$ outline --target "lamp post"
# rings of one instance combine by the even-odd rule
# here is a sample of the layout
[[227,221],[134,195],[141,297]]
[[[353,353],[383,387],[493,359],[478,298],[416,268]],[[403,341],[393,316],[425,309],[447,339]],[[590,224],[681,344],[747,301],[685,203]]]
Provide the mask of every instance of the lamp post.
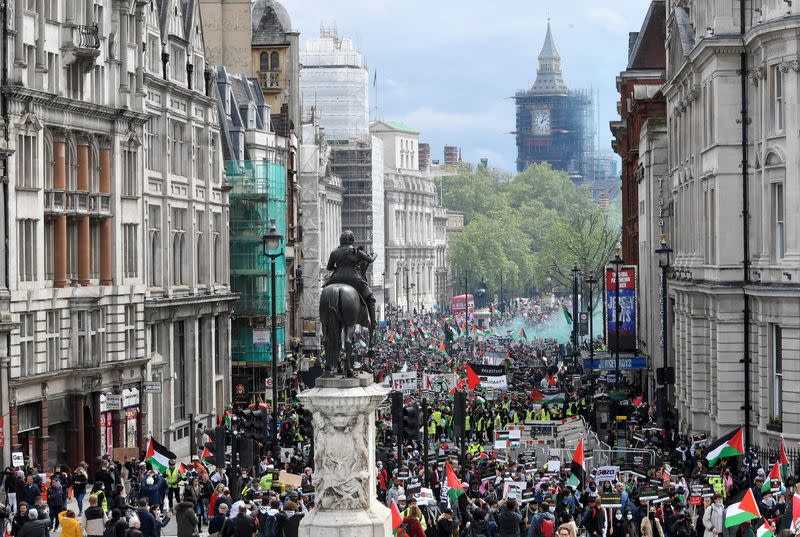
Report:
[[383,294],[384,310],[383,316],[385,321],[387,319],[388,307],[388,298],[387,277],[387,273],[384,271],[382,274],[382,282]]
[[400,280],[399,276],[402,268],[398,267],[395,273],[395,279],[394,283],[395,291],[395,303],[394,305],[395,313],[396,315],[399,302],[399,295],[400,283],[399,285]]
[[[283,255],[283,251],[279,250],[283,237],[275,228],[275,220],[271,218],[269,232],[262,237],[263,254],[270,260],[271,327],[272,394],[272,406],[271,410],[272,418],[272,431],[273,447],[277,445],[277,426],[278,402],[277,398],[278,386],[278,359],[277,328],[276,289],[276,259]],[[278,251],[274,253],[269,253],[276,250]]]
[[578,277],[580,273],[580,269],[576,265],[571,270],[573,275],[572,296],[572,313],[573,323],[572,336],[573,356],[579,356],[579,339],[578,316]]
[[471,347],[471,343],[469,329],[469,311],[468,288],[468,276],[469,272],[465,270],[464,277],[464,286],[465,308],[465,323],[466,341],[470,342]]
[[503,281],[503,274],[501,271],[499,274],[499,286],[500,290],[499,303],[500,314],[504,314],[505,310],[504,301],[503,294],[504,296]]
[[619,301],[620,297],[619,288],[619,274],[623,264],[621,257],[621,245],[618,243],[615,249],[615,258],[610,262],[615,276],[615,336],[615,383],[619,383],[619,378],[620,372],[619,368],[620,356],[620,341],[621,315],[621,306]]
[[411,287],[409,281],[409,268],[404,266],[405,276],[405,280],[406,302],[406,310],[407,316],[411,317],[410,316],[411,305],[410,298],[410,291]]
[[673,251],[668,245],[666,234],[661,234],[660,239],[660,247],[654,251],[658,256],[658,262],[661,269],[661,320],[662,338],[661,342],[662,358],[662,376],[663,386],[660,388],[661,392],[661,399],[657,405],[658,413],[657,417],[659,427],[664,427],[666,420],[666,401],[668,388],[666,371],[667,371],[668,334],[667,315],[667,276],[670,265],[670,256]]
[[420,271],[421,270],[417,269],[416,274],[416,286],[417,310],[418,312],[421,316],[422,310],[421,312],[420,290],[421,286],[420,285]]
[[[593,326],[593,286],[597,281],[594,277],[593,271],[589,271],[584,282],[588,285],[588,300],[587,307],[589,327],[589,347],[590,365],[591,393],[593,399],[595,392],[594,357]],[[592,399],[592,417],[593,426],[597,426],[594,423],[594,400]]]

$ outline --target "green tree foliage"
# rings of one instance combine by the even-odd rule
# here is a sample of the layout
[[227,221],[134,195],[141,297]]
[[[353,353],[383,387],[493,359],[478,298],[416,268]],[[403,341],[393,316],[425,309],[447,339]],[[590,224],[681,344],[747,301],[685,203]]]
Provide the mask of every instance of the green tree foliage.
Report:
[[[499,182],[481,167],[474,171],[465,168],[458,176],[444,178],[441,185],[445,207],[465,213],[465,227],[462,233],[449,247],[449,262],[459,276],[469,271],[472,288],[483,277],[492,292],[499,291],[501,273],[505,292],[521,293],[533,287],[544,288],[548,286],[570,288],[572,279],[571,268],[576,265],[585,272],[594,271],[599,279],[604,264],[613,254],[614,247],[619,238],[620,220],[616,211],[599,209],[586,189],[576,187],[565,173],[553,170],[548,164],[533,165],[507,182]],[[463,286],[463,278],[456,286]]]

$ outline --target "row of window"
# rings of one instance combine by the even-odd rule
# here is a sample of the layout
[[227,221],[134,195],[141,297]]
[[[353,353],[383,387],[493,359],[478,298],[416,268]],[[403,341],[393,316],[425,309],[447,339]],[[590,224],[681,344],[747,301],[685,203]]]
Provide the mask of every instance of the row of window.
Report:
[[[145,126],[145,169],[157,172],[167,171],[172,174],[184,177],[193,176],[202,180],[208,180],[209,169],[207,162],[211,161],[211,170],[217,170],[219,165],[218,157],[218,139],[216,134],[208,134],[204,126],[196,126],[192,129],[187,129],[187,123],[171,118],[168,122],[166,142],[168,169],[164,169],[164,154],[163,139],[157,126],[151,122]],[[215,173],[215,183],[219,183],[222,175]]]
[[[22,133],[17,136],[17,145],[15,154],[17,186],[27,188],[40,188],[38,137],[37,133]],[[123,146],[121,156],[122,162],[121,195],[128,197],[138,197],[138,151],[130,146]],[[77,191],[77,176],[78,166],[76,144],[71,140],[66,143],[65,158],[65,168],[66,190]],[[44,189],[54,189],[54,175],[55,161],[53,157],[53,144],[47,135],[44,139]],[[89,187],[89,192],[98,192],[100,187],[100,171],[98,149],[92,144],[88,153]]]
[[[89,310],[74,311],[64,318],[61,310],[53,310],[20,314],[19,329],[20,359],[19,377],[58,371],[65,367],[70,368],[98,367],[104,358],[108,356],[106,345],[107,326],[105,311],[101,308]],[[137,357],[136,324],[136,305],[125,305],[123,313],[123,322],[121,329],[124,336],[124,355],[116,359],[132,359]],[[45,355],[40,357],[36,352],[38,333],[36,325],[38,321],[44,321]],[[63,362],[63,341],[65,332],[69,338],[67,364]]]

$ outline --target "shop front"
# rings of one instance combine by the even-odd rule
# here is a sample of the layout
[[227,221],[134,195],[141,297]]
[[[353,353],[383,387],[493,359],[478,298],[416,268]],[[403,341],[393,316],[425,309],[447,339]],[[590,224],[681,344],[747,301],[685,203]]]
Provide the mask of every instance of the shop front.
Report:
[[12,451],[22,452],[26,463],[41,463],[41,402],[35,402],[33,403],[21,405],[16,408],[17,416],[17,445]]
[[48,456],[47,460],[49,465],[56,465],[69,464],[68,449],[70,435],[74,433],[71,421],[72,411],[71,398],[66,395],[57,398],[48,399],[48,433],[47,446]]
[[138,387],[134,386],[123,388],[123,414],[122,418],[123,422],[122,432],[122,436],[117,444],[118,447],[133,448],[141,448],[141,428],[140,391]]

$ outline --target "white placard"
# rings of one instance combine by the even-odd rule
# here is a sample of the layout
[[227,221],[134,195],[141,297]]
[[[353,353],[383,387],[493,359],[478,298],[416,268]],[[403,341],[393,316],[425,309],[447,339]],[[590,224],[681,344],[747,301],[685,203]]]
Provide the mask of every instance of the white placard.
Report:
[[412,372],[398,372],[392,373],[391,378],[390,385],[393,390],[399,391],[406,395],[415,394],[418,388],[417,375],[417,371]]
[[24,456],[23,452],[13,452],[11,456],[12,458],[12,465],[15,467],[24,467]]
[[561,466],[561,462],[558,460],[551,460],[547,462],[547,472],[550,473],[556,473],[560,472]]
[[604,466],[596,468],[595,481],[598,482],[613,481],[617,480],[617,475],[619,471],[619,466]]

